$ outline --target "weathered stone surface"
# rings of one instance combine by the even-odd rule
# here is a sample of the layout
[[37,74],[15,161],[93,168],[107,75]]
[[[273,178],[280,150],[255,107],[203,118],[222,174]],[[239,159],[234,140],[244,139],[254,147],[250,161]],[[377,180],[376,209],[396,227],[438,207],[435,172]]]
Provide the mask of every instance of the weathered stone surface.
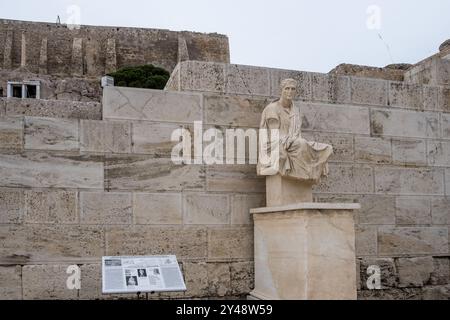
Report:
[[433,261],[433,257],[417,257],[415,258],[399,258],[397,261],[397,265],[399,277],[399,287],[421,287],[428,283],[430,279],[432,273],[434,269]]
[[16,187],[49,187],[72,188],[99,188],[103,189],[103,164],[97,160],[88,157],[63,155],[28,152],[21,155],[0,155],[0,185]]
[[323,178],[318,185],[313,186],[313,192],[350,193],[369,193],[373,192],[373,175],[372,168],[368,166],[349,165],[339,164],[341,165],[329,164],[329,175],[327,178]]
[[66,282],[69,275],[66,272],[68,265],[27,265],[22,268],[23,295],[23,299],[28,300],[42,300],[46,299],[69,300],[78,299],[78,289],[71,290],[67,288]]
[[450,114],[441,114],[441,134],[442,138],[446,139],[450,139]]
[[373,135],[381,135],[402,137],[415,138],[439,138],[439,114],[430,112],[421,112],[401,110],[383,110],[371,109],[371,127]]
[[0,291],[0,300],[18,300],[22,299],[22,270],[21,266],[0,266],[0,284],[1,282]]
[[361,208],[362,209],[358,210],[359,214],[359,224],[372,224],[376,225],[391,224],[395,224],[395,197],[390,196],[370,195],[362,195],[357,197],[357,201],[361,204]]
[[444,254],[448,253],[448,228],[430,227],[403,227],[399,228],[387,226],[382,226],[378,228],[378,253],[381,255],[394,255],[417,254]]
[[423,93],[423,86],[416,84],[410,84],[402,82],[389,82],[389,105],[399,107],[415,109],[419,110],[423,110],[424,106]]
[[355,242],[356,248],[356,256],[370,256],[377,255],[377,228],[370,226],[357,226],[355,230],[356,236]]
[[423,299],[426,300],[450,300],[450,285],[446,285],[448,286],[441,286],[427,287],[423,288]]
[[229,93],[270,96],[269,69],[257,67],[241,65],[226,65],[225,91]]
[[329,161],[353,161],[354,157],[354,144],[352,135],[338,134],[332,134],[314,132],[313,135],[313,139],[309,139],[306,135],[302,133],[302,137],[310,142],[312,140],[318,142],[333,145],[333,154],[330,156]]
[[231,295],[248,295],[254,288],[254,261],[246,261],[244,262],[235,262],[230,265],[231,289]]
[[449,196],[450,194],[450,169],[445,169],[445,185],[446,195]]
[[265,188],[264,177],[258,177],[256,173],[256,166],[252,165],[208,165],[206,169],[207,191],[230,192],[265,192]]
[[294,99],[297,100],[301,100],[312,101],[312,94],[311,73],[302,71],[296,71],[277,69],[270,69],[270,95],[276,97],[280,96],[281,90],[281,81],[285,79],[291,78],[298,81],[297,93]]
[[226,65],[224,64],[195,61],[183,61],[180,65],[180,83],[182,91],[193,91],[216,92],[225,92],[225,83]]
[[369,266],[379,266],[381,273],[380,281],[381,279],[381,290],[397,287],[398,282],[397,279],[397,271],[394,259],[390,258],[364,258],[361,260],[360,273],[362,289],[365,290],[369,289],[367,285],[367,280],[371,274],[367,273]]
[[351,77],[351,102],[358,104],[381,105],[387,105],[388,87],[388,81],[374,79],[354,77]]
[[106,235],[107,255],[163,255],[170,254],[177,255],[177,259],[188,258],[192,259],[197,258],[206,258],[207,254],[207,234],[206,229],[202,228],[163,227],[137,226],[132,226],[130,227],[114,227],[107,231]]
[[355,159],[356,161],[372,163],[392,163],[391,146],[391,140],[387,138],[366,137],[356,136],[355,139]]
[[153,158],[149,156],[135,156],[108,156],[106,159],[105,175],[106,181],[106,189],[111,190],[128,190],[151,191],[158,191],[203,190],[205,182],[205,170],[203,165],[175,165],[170,158]]
[[433,224],[438,225],[450,225],[450,197],[433,197],[431,206],[432,222]]
[[433,86],[423,85],[423,109],[426,110],[437,111],[441,111],[439,107],[438,101],[439,87]]
[[239,258],[246,259],[253,258],[253,228],[247,227],[225,227],[223,228],[212,228],[208,230],[208,258],[213,259],[222,259]]
[[406,165],[426,165],[426,144],[424,140],[411,139],[405,140],[407,139],[392,139],[392,150],[393,160],[395,164]]
[[25,205],[24,198],[24,191],[17,189],[12,189],[0,188],[0,224],[16,223],[22,223],[23,219]]
[[427,151],[428,165],[435,166],[443,166],[450,167],[450,142],[434,141],[429,140],[427,143]]
[[2,242],[0,249],[0,261],[8,263],[12,263],[39,262],[67,258],[90,258],[102,256],[104,252],[104,233],[102,228],[96,227],[60,225],[30,225],[20,226],[6,225],[0,226],[0,238]]
[[81,224],[96,224],[100,225],[129,224],[133,223],[132,208],[132,197],[131,193],[120,193],[98,192],[80,192],[80,220]]
[[184,262],[183,265],[185,282],[187,290],[185,293],[185,297],[203,297],[208,295],[208,273],[207,264],[204,262]]
[[179,122],[190,123],[202,120],[202,115],[201,98],[200,94],[192,94],[166,91],[145,89],[114,87],[105,87],[103,94],[103,119],[126,119]]
[[209,95],[205,95],[204,99],[205,121],[206,124],[234,126],[241,127],[252,127],[259,128],[261,115],[265,107],[271,102],[269,98],[260,98],[248,96],[226,95],[228,96]]
[[207,263],[208,281],[208,291],[210,296],[214,296],[223,297],[229,295],[231,290],[231,284],[230,265],[227,263]]
[[396,197],[396,225],[412,225],[431,224],[431,199],[424,197]]
[[77,119],[61,119],[32,117],[25,117],[25,129],[24,133],[25,143],[25,149],[52,150],[74,151],[79,150],[79,124]]
[[440,87],[438,93],[438,109],[443,111],[446,112],[450,112],[450,87],[442,86],[444,87]]
[[134,220],[136,224],[183,224],[182,209],[182,198],[181,194],[157,193],[134,193],[133,204]]
[[164,157],[170,157],[173,147],[180,142],[171,142],[171,134],[177,129],[185,128],[191,132],[191,141],[193,144],[193,133],[188,126],[182,125],[163,123],[133,122],[133,129],[132,139],[133,147],[133,153],[148,154]]
[[61,100],[51,100],[31,99],[9,98],[6,104],[6,114],[9,116],[17,116],[21,115],[39,117],[62,118],[87,119],[99,120],[102,116],[102,105],[97,102],[91,102],[73,101],[71,98],[69,101]]
[[443,169],[415,169],[379,167],[375,167],[375,191],[381,193],[413,194],[444,194]]
[[105,121],[85,120],[81,120],[80,125],[80,150],[84,152],[113,153],[131,153],[131,123],[124,121]]
[[328,74],[312,73],[312,96],[313,100],[334,103],[349,103],[351,99],[350,98],[350,78],[345,76],[336,76]]
[[0,117],[4,117],[6,114],[6,99],[0,97]]
[[433,285],[441,285],[450,283],[450,267],[449,258],[447,257],[437,257],[433,259],[434,265],[434,269],[432,273],[431,272],[430,283]]
[[388,290],[363,290],[358,292],[358,299],[361,300],[422,300],[422,290],[418,288],[400,288],[396,289],[392,288]]
[[25,193],[25,223],[48,223],[71,224],[79,222],[77,209],[78,197],[76,192],[66,191],[44,191],[26,190]]
[[184,224],[207,224],[211,225],[218,224],[230,224],[230,210],[229,197],[225,195],[205,194],[194,193],[190,194],[186,194],[183,199],[184,217]]
[[262,194],[253,194],[255,195],[247,194],[237,194],[232,196],[231,205],[231,224],[236,225],[247,225],[252,224],[252,218],[250,213],[250,209],[264,207],[266,203],[265,202],[265,196]]
[[323,104],[299,103],[300,111],[302,118],[302,129],[307,130],[341,133],[366,134],[370,134],[369,108],[363,107],[339,105],[340,106]]
[[0,120],[0,149],[23,149],[23,119],[18,117],[14,118],[10,117],[2,117]]

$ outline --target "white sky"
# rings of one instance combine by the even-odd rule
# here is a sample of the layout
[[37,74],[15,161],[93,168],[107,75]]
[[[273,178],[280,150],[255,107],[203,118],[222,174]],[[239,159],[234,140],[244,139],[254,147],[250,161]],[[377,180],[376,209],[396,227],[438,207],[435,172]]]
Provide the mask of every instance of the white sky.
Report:
[[[381,67],[391,63],[415,63],[437,52],[440,44],[450,37],[450,0],[444,0],[301,0],[278,0],[274,1],[260,0],[140,0],[16,0],[12,1],[0,0],[0,18],[52,22],[60,15],[62,22],[66,23],[69,16],[66,9],[74,4],[80,7],[81,24],[94,25],[143,27],[204,32],[217,32],[229,36],[232,63],[310,71],[327,72],[340,63],[362,64]],[[368,29],[367,21],[378,21],[369,18],[375,16],[366,12],[370,5],[376,5],[380,10],[380,29]],[[380,39],[380,33],[385,42]]]

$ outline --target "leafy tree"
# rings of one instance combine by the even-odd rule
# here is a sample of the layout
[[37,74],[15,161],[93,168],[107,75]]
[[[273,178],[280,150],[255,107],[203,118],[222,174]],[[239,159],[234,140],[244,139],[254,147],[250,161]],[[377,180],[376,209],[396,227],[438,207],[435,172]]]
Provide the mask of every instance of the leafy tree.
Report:
[[151,64],[139,66],[125,67],[120,69],[113,73],[107,74],[114,78],[114,82],[116,86],[129,87],[141,88],[156,89],[164,89],[165,86],[170,77],[170,73],[164,69],[159,67],[156,67]]

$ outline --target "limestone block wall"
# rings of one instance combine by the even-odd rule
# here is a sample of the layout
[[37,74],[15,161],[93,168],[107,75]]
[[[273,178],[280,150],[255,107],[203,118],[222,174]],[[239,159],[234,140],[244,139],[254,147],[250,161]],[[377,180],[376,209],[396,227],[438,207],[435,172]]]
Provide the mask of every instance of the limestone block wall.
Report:
[[[330,176],[314,189],[315,201],[348,202],[359,202],[362,206],[357,218],[357,247],[359,299],[383,298],[410,299],[449,298],[449,247],[450,203],[450,95],[449,86],[414,84],[403,82],[246,66],[189,61],[178,64],[166,89],[203,94],[204,122],[222,126],[255,127],[259,125],[260,114],[267,102],[278,96],[280,79],[291,77],[300,80],[300,89],[297,98],[303,120],[302,131],[306,139],[333,144],[335,151],[330,162]],[[382,272],[382,290],[373,291],[366,288],[367,267],[373,264],[380,265]],[[223,177],[227,169],[221,168]]]

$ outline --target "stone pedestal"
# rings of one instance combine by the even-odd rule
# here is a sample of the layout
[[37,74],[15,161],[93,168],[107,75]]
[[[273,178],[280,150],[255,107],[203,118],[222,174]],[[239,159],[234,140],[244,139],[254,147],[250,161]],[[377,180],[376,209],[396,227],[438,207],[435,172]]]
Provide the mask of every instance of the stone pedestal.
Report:
[[313,198],[312,191],[313,181],[305,181],[295,180],[278,175],[280,174],[272,176],[266,176],[266,203],[268,207],[280,206],[287,205],[294,203],[306,202],[308,203],[313,202]]
[[360,204],[322,203],[300,203],[286,206],[253,209],[249,212],[253,213],[254,225],[255,269],[255,288],[251,293],[251,298],[264,299],[316,300],[321,299],[357,299],[356,284],[355,232],[354,223],[354,210],[360,209]]

